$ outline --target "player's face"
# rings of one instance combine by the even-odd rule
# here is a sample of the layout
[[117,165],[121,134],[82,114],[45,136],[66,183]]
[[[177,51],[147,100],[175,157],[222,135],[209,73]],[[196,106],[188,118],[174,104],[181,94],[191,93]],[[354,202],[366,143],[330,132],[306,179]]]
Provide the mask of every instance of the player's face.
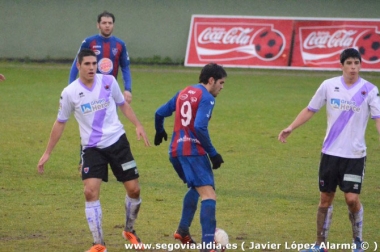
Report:
[[100,34],[104,37],[108,37],[112,35],[113,29],[114,24],[113,21],[112,17],[102,17],[99,23],[97,25],[98,30],[99,28]]
[[347,84],[353,84],[357,80],[359,76],[359,72],[361,67],[361,63],[359,59],[350,57],[351,58],[347,58],[341,68],[343,72],[343,76],[346,82],[350,82]]
[[80,80],[85,84],[92,84],[96,73],[97,67],[97,60],[95,56],[84,56],[82,61],[81,64],[77,63],[77,68],[78,66]]
[[219,79],[216,82],[215,79],[211,77],[209,80],[209,84],[211,84],[211,87],[209,91],[215,98],[223,88],[225,82],[225,78]]

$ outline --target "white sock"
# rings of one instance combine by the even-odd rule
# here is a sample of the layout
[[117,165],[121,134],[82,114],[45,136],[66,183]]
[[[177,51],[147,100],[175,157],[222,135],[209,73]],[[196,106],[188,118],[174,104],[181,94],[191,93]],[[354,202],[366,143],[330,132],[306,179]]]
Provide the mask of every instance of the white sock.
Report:
[[99,200],[91,202],[86,202],[85,207],[85,212],[90,231],[91,231],[93,238],[95,244],[104,244],[104,241],[102,227],[102,211],[101,207],[100,202]]
[[364,210],[362,204],[360,210],[356,213],[351,213],[349,210],[349,218],[351,222],[352,226],[353,238],[354,239],[358,237],[362,242],[362,236],[363,218],[363,214]]
[[125,202],[126,216],[126,220],[125,231],[132,232],[134,228],[134,224],[136,219],[137,219],[138,214],[141,203],[141,198],[136,198],[138,199],[131,198],[126,195]]

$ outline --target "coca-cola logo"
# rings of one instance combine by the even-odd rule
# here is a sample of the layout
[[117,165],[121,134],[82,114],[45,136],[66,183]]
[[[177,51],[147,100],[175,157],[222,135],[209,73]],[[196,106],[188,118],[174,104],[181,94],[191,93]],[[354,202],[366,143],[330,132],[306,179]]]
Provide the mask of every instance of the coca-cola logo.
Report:
[[[200,58],[211,57],[218,55],[219,59],[223,60],[227,59],[238,59],[250,57],[256,57],[261,60],[268,61],[274,60],[281,56],[285,46],[285,37],[281,32],[272,28],[273,27],[259,25],[255,27],[230,26],[226,27],[215,26],[213,27],[209,26],[202,29],[196,39],[196,49]],[[218,44],[218,48],[214,47]]]
[[354,41],[353,35],[357,33],[357,31],[353,30],[345,31],[347,30],[337,30],[331,34],[329,31],[314,31],[309,34],[306,38],[303,43],[303,48],[305,49],[324,48],[345,47],[349,47],[353,45],[353,41]]
[[249,43],[251,37],[250,34],[254,29],[250,28],[237,27],[233,27],[228,30],[222,27],[208,27],[199,34],[198,39],[198,44],[207,44],[211,43],[216,44],[222,44],[229,45],[234,44],[241,45],[245,45]]
[[300,48],[301,54],[304,64],[318,65],[333,64],[339,63],[339,56],[343,49],[350,47],[358,49],[362,56],[362,61],[371,64],[378,63],[380,60],[380,36],[376,31],[376,27],[343,25],[345,26],[330,26],[327,25],[323,26],[305,27],[303,26],[299,27],[300,42]]

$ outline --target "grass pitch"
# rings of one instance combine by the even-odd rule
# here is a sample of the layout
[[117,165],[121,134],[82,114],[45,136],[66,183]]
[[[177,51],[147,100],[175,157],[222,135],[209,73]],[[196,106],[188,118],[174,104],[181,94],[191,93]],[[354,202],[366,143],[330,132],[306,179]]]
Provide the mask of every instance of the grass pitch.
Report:
[[[227,231],[231,243],[238,245],[237,251],[268,251],[272,249],[248,249],[253,244],[280,244],[277,251],[289,251],[285,245],[313,243],[315,239],[315,219],[319,194],[317,177],[320,152],[326,126],[325,112],[321,111],[309,122],[294,132],[285,145],[277,141],[277,134],[292,121],[301,109],[305,107],[317,88],[323,80],[340,74],[340,72],[322,72],[240,69],[227,69],[228,76],[224,89],[217,98],[210,126],[211,140],[226,162],[215,173],[217,198],[217,226]],[[39,175],[35,167],[46,146],[50,131],[57,114],[60,93],[67,84],[70,65],[48,64],[27,64],[2,62],[0,70],[8,79],[0,84],[0,243],[1,251],[84,251],[91,246],[92,238],[85,219],[83,189],[77,170],[79,155],[79,136],[77,123],[73,117],[68,122],[64,133],[45,168],[45,174]],[[133,81],[133,99],[132,106],[145,128],[153,146],[148,148],[136,140],[135,130],[127,120],[122,117],[140,173],[142,207],[135,228],[144,243],[178,243],[171,237],[179,222],[182,200],[186,188],[177,177],[169,162],[167,153],[168,141],[157,147],[153,145],[154,131],[154,113],[158,106],[165,102],[177,91],[188,85],[197,83],[200,68],[148,66],[133,66],[131,70]],[[371,246],[380,241],[379,207],[380,175],[378,171],[379,155],[379,137],[374,124],[370,120],[367,131],[368,160],[361,200],[364,206],[364,238]],[[124,189],[111,175],[109,183],[102,183],[101,200],[103,212],[103,227],[108,251],[126,251],[121,233],[124,225]],[[337,191],[329,242],[339,244],[351,242],[351,228],[342,193]],[[191,228],[191,233],[197,241],[201,241],[198,211]],[[362,73],[362,77],[376,84],[380,84],[380,73]],[[165,125],[170,138],[173,121],[171,117]]]

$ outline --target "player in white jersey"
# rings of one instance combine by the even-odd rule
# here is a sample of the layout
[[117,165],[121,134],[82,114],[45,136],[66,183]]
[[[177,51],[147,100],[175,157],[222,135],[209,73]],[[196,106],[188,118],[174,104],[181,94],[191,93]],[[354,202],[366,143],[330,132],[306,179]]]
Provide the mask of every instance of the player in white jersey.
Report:
[[326,243],[331,222],[334,198],[337,186],[344,192],[345,200],[348,207],[350,221],[352,225],[353,241],[353,251],[362,251],[363,207],[359,200],[359,196],[363,180],[366,156],[365,132],[369,116],[375,120],[377,130],[380,135],[380,101],[378,88],[374,85],[363,79],[359,75],[361,64],[361,55],[355,48],[346,48],[340,55],[341,68],[344,75],[326,80],[322,83],[306,108],[302,110],[293,122],[279,134],[278,140],[284,143],[291,132],[308,121],[308,120],[326,104],[327,122],[327,130],[323,144],[319,172],[319,179],[320,199],[317,214],[317,237],[314,249],[302,251],[326,251]]
[[93,245],[89,251],[106,252],[102,226],[102,212],[99,199],[101,182],[108,182],[108,163],[117,180],[123,183],[127,193],[125,198],[126,220],[123,237],[135,245],[136,249],[142,248],[142,244],[134,230],[134,224],[138,214],[141,202],[140,195],[140,189],[138,179],[139,175],[124,128],[117,115],[117,106],[126,117],[135,125],[138,140],[143,139],[146,146],[150,146],[146,133],[130,105],[126,102],[118,84],[114,77],[109,75],[96,74],[97,62],[95,53],[89,49],[84,49],[79,52],[77,66],[80,77],[64,89],[61,95],[59,113],[53,127],[47,147],[38,164],[38,172],[43,174],[45,164],[48,160],[53,149],[58,142],[64,130],[66,122],[73,112],[79,126],[81,141],[83,147],[82,156],[83,167],[82,172],[82,179],[84,184],[85,206],[85,211],[88,224],[93,237]]

